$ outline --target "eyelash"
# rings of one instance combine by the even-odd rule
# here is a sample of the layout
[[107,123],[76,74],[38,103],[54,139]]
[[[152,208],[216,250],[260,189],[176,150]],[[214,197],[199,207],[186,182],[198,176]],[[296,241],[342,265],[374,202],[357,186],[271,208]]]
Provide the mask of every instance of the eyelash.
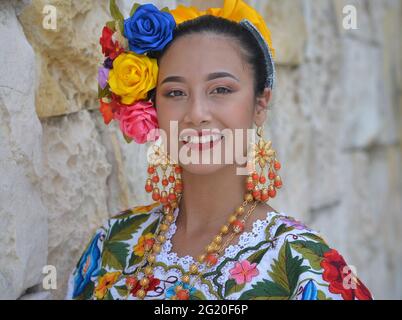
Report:
[[[179,90],[173,90],[169,92],[165,95],[165,96],[169,98],[172,98],[177,97],[179,96],[173,95],[174,96],[170,95],[173,92],[182,92]],[[232,90],[229,89],[224,87],[219,87],[213,90],[220,89],[225,89],[226,91],[226,93],[220,93],[224,95],[232,93]]]

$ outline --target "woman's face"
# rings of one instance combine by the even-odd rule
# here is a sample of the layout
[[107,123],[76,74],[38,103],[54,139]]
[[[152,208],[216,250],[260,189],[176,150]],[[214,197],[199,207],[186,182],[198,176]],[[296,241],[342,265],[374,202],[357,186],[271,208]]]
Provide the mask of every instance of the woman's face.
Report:
[[[167,150],[171,155],[171,143],[177,143],[179,153],[179,162],[184,169],[195,174],[210,174],[226,165],[234,165],[225,163],[225,144],[241,143],[240,139],[235,139],[234,129],[243,129],[243,142],[241,149],[244,155],[247,148],[245,139],[247,129],[251,129],[254,121],[258,126],[264,122],[266,115],[266,108],[270,98],[270,90],[265,95],[264,99],[256,101],[253,88],[254,82],[252,68],[243,60],[235,41],[226,37],[209,33],[184,36],[173,43],[159,62],[159,72],[156,93],[156,105],[159,127],[167,133]],[[201,163],[205,153],[209,153],[212,160],[212,152],[220,151],[220,163]],[[182,154],[190,155],[191,151],[200,164],[184,164],[181,158]],[[234,142],[225,137],[221,139],[221,134],[223,129],[229,129],[233,132]],[[178,129],[178,136],[169,131],[171,121],[177,121]],[[198,133],[206,135],[202,139],[187,137]],[[215,131],[205,130],[206,129],[215,129]],[[209,139],[214,140],[212,144]]]

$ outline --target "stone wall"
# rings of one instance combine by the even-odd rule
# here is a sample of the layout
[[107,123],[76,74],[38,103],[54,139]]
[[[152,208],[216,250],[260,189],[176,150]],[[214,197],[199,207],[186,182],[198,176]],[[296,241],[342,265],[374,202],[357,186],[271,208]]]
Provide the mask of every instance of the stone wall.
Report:
[[[350,263],[356,266],[359,275],[378,298],[402,298],[402,251],[397,244],[402,242],[402,149],[402,40],[401,36],[402,0],[249,0],[264,16],[272,31],[277,54],[277,83],[272,110],[267,121],[267,136],[272,140],[282,163],[284,187],[271,206],[302,220],[325,235],[329,243],[340,251]],[[0,59],[3,68],[0,74],[0,251],[0,299],[62,299],[65,293],[67,277],[94,230],[105,218],[131,206],[151,202],[143,190],[145,175],[145,145],[126,144],[115,124],[106,128],[97,109],[96,94],[97,66],[101,59],[97,41],[103,24],[108,18],[107,1],[73,0],[39,0],[25,1],[0,1]],[[347,4],[356,5],[358,15],[358,30],[345,30],[342,26],[342,8]],[[221,5],[221,0],[160,0],[152,3],[173,8],[178,3],[207,7]],[[42,268],[46,265],[54,265],[57,270],[57,290],[44,290]],[[49,4],[57,8],[57,29],[52,31],[42,27],[44,6]],[[127,15],[132,0],[120,0],[119,4]]]

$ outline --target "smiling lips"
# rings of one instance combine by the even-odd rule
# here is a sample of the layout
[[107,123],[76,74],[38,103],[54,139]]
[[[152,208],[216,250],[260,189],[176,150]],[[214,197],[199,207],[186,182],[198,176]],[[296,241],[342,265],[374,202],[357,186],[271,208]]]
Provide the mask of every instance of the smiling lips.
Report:
[[201,151],[211,149],[223,139],[224,137],[221,133],[205,134],[202,135],[200,131],[198,136],[197,136],[193,134],[184,135],[184,134],[180,136],[179,140],[183,142],[183,144],[188,146],[190,149],[197,150]]

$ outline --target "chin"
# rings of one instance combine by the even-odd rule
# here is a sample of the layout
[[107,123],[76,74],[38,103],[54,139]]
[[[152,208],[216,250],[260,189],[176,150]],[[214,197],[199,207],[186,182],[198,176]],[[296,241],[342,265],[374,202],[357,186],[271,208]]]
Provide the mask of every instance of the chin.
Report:
[[185,164],[187,165],[180,164],[184,171],[186,171],[194,175],[208,175],[213,174],[221,170],[228,165],[222,164]]

